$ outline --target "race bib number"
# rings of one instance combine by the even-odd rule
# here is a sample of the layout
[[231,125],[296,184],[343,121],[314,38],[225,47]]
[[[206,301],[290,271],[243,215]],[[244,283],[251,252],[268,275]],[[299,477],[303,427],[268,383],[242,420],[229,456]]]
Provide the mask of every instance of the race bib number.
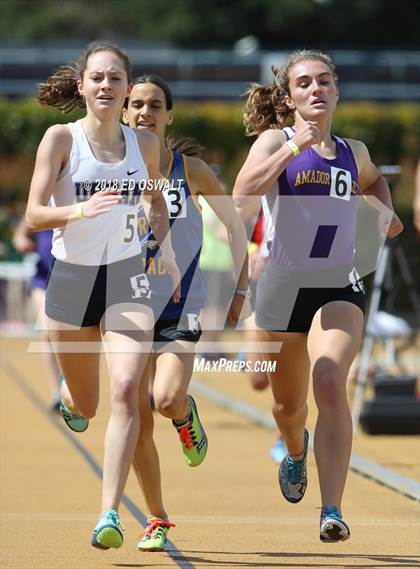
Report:
[[335,167],[331,167],[331,175],[330,196],[347,201],[349,201],[351,195],[352,183],[351,172],[347,170]]
[[178,218],[185,218],[187,214],[187,210],[186,197],[184,188],[170,188],[163,191],[166,202],[168,210],[169,216],[171,219]]

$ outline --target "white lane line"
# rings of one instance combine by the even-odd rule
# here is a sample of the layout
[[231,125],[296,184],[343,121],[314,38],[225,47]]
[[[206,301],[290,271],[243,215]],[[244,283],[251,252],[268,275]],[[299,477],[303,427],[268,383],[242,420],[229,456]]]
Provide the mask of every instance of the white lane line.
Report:
[[[350,461],[350,469],[358,473],[392,489],[410,498],[420,501],[420,484],[416,481],[402,475],[382,465],[353,452]],[[212,387],[207,385],[193,377],[191,384],[191,390],[199,395],[204,397],[213,403],[221,407],[237,414],[268,430],[273,431],[276,427],[273,417],[269,414],[264,412],[252,405],[229,396]],[[311,435],[309,445],[313,449],[313,438]]]
[[[186,523],[214,524],[263,525],[277,524],[280,525],[313,525],[318,516],[317,512],[313,517],[308,517],[292,518],[284,516],[263,516],[259,517],[253,516],[205,516],[177,515],[171,516],[171,520]],[[44,513],[32,512],[34,513],[5,512],[0,517],[1,521],[34,521],[32,520],[61,522],[68,523],[76,521],[86,522],[91,520],[96,517],[96,513],[88,514]],[[420,523],[414,518],[409,520],[399,519],[356,518],[348,517],[348,521],[361,526],[416,526]],[[136,520],[129,520],[134,523]]]

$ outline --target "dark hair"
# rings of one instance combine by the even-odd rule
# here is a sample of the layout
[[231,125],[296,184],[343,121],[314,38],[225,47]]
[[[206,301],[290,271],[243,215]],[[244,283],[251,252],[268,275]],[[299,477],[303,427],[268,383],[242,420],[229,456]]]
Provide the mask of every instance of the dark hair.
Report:
[[[165,140],[166,147],[172,151],[176,151],[187,156],[196,157],[201,157],[204,147],[198,144],[193,138],[185,137],[179,139],[175,139],[168,135]],[[163,91],[165,98],[166,108],[168,111],[173,109],[173,96],[168,84],[164,79],[157,75],[147,74],[139,77],[134,80],[133,85],[144,84],[150,83],[155,85]],[[129,96],[126,102],[126,108],[128,108]]]
[[114,53],[123,62],[129,84],[132,79],[132,68],[130,60],[127,54],[114,44],[107,42],[92,42],[88,47],[86,51],[82,53],[78,60],[68,65],[59,67],[48,79],[47,82],[38,84],[38,99],[41,104],[52,106],[64,112],[69,112],[77,107],[84,108],[86,105],[83,97],[79,94],[77,86],[77,80],[82,80],[85,71],[87,67],[89,57],[95,53],[106,51]]
[[337,83],[338,78],[333,61],[328,55],[319,51],[309,50],[300,50],[292,53],[287,59],[281,68],[271,67],[272,71],[275,77],[274,82],[265,85],[253,84],[247,93],[248,99],[245,106],[243,119],[246,129],[247,136],[258,135],[270,128],[281,128],[289,122],[293,123],[294,111],[284,103],[284,99],[285,95],[290,95],[289,84],[289,72],[292,67],[299,62],[305,60],[319,61],[325,63],[330,69],[335,83]]
[[161,88],[164,93],[165,97],[166,106],[167,110],[173,110],[173,98],[172,93],[169,86],[166,81],[159,76],[150,74],[145,74],[135,79],[132,86],[139,84],[151,83]]
[[181,154],[192,157],[196,157],[201,158],[203,154],[204,148],[194,139],[190,137],[185,137],[174,139],[169,135],[165,140],[165,144],[171,151],[175,151]]

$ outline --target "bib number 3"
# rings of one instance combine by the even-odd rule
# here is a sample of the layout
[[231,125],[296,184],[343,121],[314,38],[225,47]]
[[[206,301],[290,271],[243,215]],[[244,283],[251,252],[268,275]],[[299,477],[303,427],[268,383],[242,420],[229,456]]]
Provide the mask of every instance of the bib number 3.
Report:
[[169,216],[171,219],[178,218],[186,218],[186,198],[184,188],[178,189],[170,189],[165,192],[164,193],[167,205]]

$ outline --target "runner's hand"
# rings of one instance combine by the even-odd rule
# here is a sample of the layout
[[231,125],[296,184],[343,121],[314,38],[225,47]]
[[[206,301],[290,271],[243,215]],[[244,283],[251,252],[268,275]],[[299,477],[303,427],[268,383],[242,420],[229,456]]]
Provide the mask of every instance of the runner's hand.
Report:
[[301,150],[303,150],[311,146],[320,142],[321,140],[320,130],[317,123],[313,121],[304,121],[302,118],[297,124],[295,133],[291,139]]
[[227,320],[229,324],[234,325],[240,320],[244,320],[250,316],[251,312],[250,306],[249,299],[242,295],[238,294],[234,294],[229,310],[228,316]]
[[161,258],[161,262],[166,271],[172,278],[172,283],[174,291],[172,297],[173,303],[179,303],[181,296],[181,274],[177,265],[175,261],[174,257],[168,258],[162,254]]
[[380,211],[378,219],[378,226],[380,234],[387,237],[391,238],[395,237],[402,232],[404,228],[403,224],[399,218],[395,213],[387,209]]
[[109,189],[109,190],[98,191],[85,202],[83,202],[83,217],[87,219],[95,218],[97,216],[110,211],[113,206],[119,204],[122,199],[121,192],[118,190]]

